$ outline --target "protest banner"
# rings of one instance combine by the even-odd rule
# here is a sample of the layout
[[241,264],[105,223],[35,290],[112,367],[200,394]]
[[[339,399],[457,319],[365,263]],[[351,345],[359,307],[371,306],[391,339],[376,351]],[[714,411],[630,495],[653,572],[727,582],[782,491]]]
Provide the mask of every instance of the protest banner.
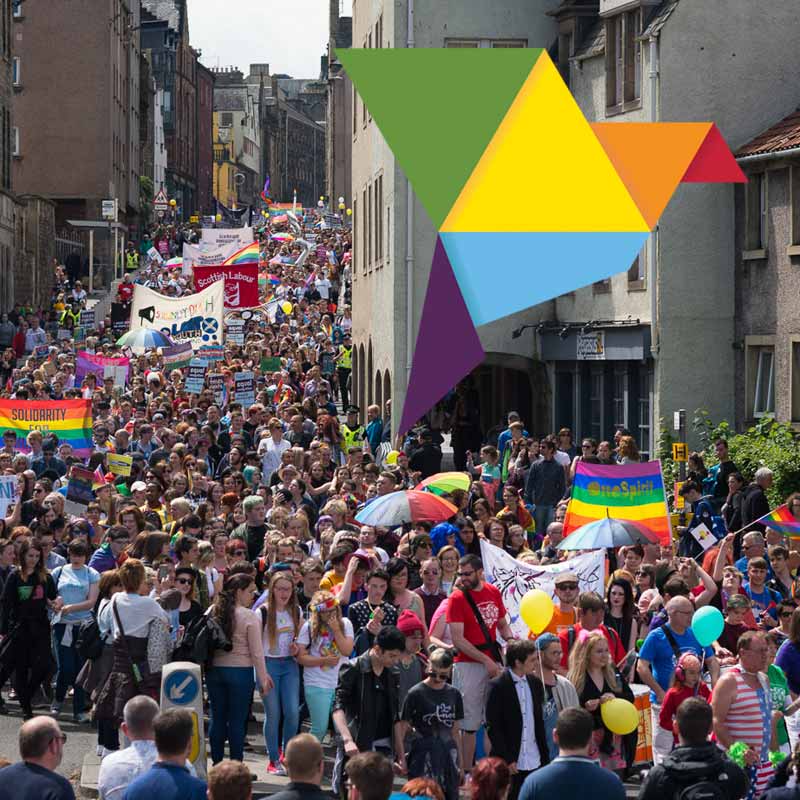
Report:
[[87,374],[94,374],[101,384],[106,377],[113,377],[115,386],[125,387],[129,370],[130,360],[126,357],[107,357],[80,350],[77,354],[75,374],[78,386]]
[[237,245],[237,250],[254,241],[253,231],[252,227],[224,229],[220,228],[205,228],[201,229],[201,245],[210,248],[218,248],[227,246],[233,243]]
[[39,430],[44,437],[52,433],[56,434],[61,442],[66,442],[70,444],[76,457],[88,458],[92,451],[92,401],[85,399],[50,401],[33,401],[17,399],[0,399],[0,430],[14,430],[17,434],[16,449],[23,453],[31,452],[25,439],[31,430]]
[[8,514],[9,506],[18,501],[17,493],[18,481],[16,474],[9,476],[0,476],[0,517],[5,518]]
[[125,303],[115,303],[111,304],[110,318],[111,320],[111,331],[115,339],[123,335],[128,329],[130,325],[130,305]]
[[224,304],[226,309],[236,309],[253,307],[259,305],[258,278],[258,264],[235,265],[195,266],[194,271],[195,288],[200,291],[220,280],[224,280]]
[[208,386],[214,392],[215,402],[219,405],[226,403],[226,397],[227,393],[225,383],[225,376],[221,373],[210,373],[208,376]]
[[240,345],[244,345],[246,321],[242,319],[235,319],[226,322],[225,339],[226,343]]
[[34,358],[41,359],[47,358],[49,355],[49,345],[44,344],[42,345],[36,345],[32,351],[32,355]]
[[168,335],[175,343],[191,342],[195,349],[205,345],[220,345],[222,341],[222,328],[224,309],[224,281],[218,281],[202,291],[188,296],[169,298],[141,285],[135,286],[131,308],[131,328],[135,329],[141,326],[162,331]]
[[249,406],[255,403],[255,376],[253,372],[237,372],[234,378],[234,401],[240,403],[245,407]]
[[116,475],[125,476],[130,476],[131,472],[133,459],[130,455],[107,453],[106,455],[108,467],[110,472]]
[[93,473],[89,469],[75,465],[73,465],[69,474],[65,506],[65,511],[76,516],[84,516],[89,503],[94,500],[93,483]]
[[572,488],[571,499],[568,506],[563,531],[565,537],[583,525],[608,517],[632,522],[658,536],[661,543],[666,546],[670,541],[670,529],[664,483],[659,460],[641,463],[630,463],[614,465],[604,465],[578,462]]
[[192,344],[187,342],[182,344],[175,345],[174,347],[164,348],[162,352],[162,359],[164,370],[167,372],[173,369],[181,369],[188,366],[193,356]]
[[219,247],[200,244],[201,245],[183,244],[183,263],[182,274],[191,275],[195,266],[212,266],[222,264],[241,248],[237,240],[227,245]]
[[162,255],[155,247],[151,247],[147,252],[147,258],[151,261],[156,263],[160,265],[164,263],[164,259]]
[[188,371],[185,383],[185,391],[192,394],[200,394],[204,387],[205,378],[208,365],[206,361],[202,359],[192,359],[188,366]]
[[605,551],[600,549],[551,565],[533,565],[518,561],[502,549],[481,539],[481,557],[484,568],[485,579],[499,589],[508,614],[511,627],[518,639],[527,639],[529,631],[519,613],[519,605],[522,597],[532,589],[541,589],[556,601],[554,581],[558,573],[571,572],[578,575],[580,592],[594,591],[603,596],[605,580]]
[[80,312],[80,326],[90,330],[95,328],[95,309],[85,309]]
[[224,347],[220,346],[202,346],[197,352],[197,356],[210,364],[211,363],[217,361],[223,361],[225,357],[224,351]]

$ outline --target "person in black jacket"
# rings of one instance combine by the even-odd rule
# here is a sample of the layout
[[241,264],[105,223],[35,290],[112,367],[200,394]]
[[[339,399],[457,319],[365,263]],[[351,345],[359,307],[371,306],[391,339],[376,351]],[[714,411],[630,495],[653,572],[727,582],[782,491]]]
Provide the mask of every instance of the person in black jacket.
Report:
[[371,648],[352,662],[343,664],[339,673],[333,708],[333,721],[336,733],[342,738],[338,744],[332,784],[333,792],[339,795],[343,787],[343,771],[346,760],[360,752],[375,750],[394,756],[401,767],[405,770],[405,759],[402,740],[403,725],[400,721],[398,663],[406,649],[406,636],[395,626],[384,626],[379,631]]
[[508,763],[512,773],[512,780],[507,800],[516,800],[525,778],[533,771],[549,763],[549,748],[546,737],[542,712],[545,696],[543,684],[533,673],[538,663],[534,641],[528,640],[512,640],[507,643],[506,650],[507,667],[500,676],[490,681],[486,707],[486,722],[492,756],[498,756]]
[[418,434],[418,445],[412,449],[409,455],[409,467],[412,472],[419,472],[421,481],[441,471],[442,455],[440,447],[434,443],[432,430],[423,427]]
[[771,487],[773,480],[773,473],[768,467],[761,467],[756,471],[753,482],[745,489],[742,505],[742,524],[750,531],[756,531],[765,532],[766,526],[762,523],[756,522],[770,511],[769,502],[765,492]]
[[[739,800],[745,796],[749,782],[744,770],[732,762],[716,744],[707,740],[711,732],[713,715],[710,705],[700,697],[690,697],[681,702],[676,714],[679,744],[664,760],[649,771],[638,795],[638,800],[660,800],[677,797],[683,789],[692,785],[701,790],[701,783],[714,784],[728,800]],[[701,792],[697,796],[720,796],[712,791],[705,795]]]
[[563,496],[566,490],[566,477],[564,469],[555,459],[556,444],[548,439],[544,439],[541,444],[540,450],[543,460],[532,465],[527,476],[525,487],[524,497],[526,504],[535,506],[533,514],[537,531],[543,532],[554,519],[556,506]]

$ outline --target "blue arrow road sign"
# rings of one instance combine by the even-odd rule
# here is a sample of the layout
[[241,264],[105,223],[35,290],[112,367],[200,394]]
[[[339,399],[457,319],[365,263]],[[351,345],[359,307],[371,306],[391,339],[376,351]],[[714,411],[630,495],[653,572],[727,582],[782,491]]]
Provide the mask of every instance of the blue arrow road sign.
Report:
[[190,672],[182,670],[176,670],[170,674],[165,683],[164,688],[165,693],[170,702],[179,705],[187,705],[193,702],[197,696],[199,691],[199,683],[196,677]]

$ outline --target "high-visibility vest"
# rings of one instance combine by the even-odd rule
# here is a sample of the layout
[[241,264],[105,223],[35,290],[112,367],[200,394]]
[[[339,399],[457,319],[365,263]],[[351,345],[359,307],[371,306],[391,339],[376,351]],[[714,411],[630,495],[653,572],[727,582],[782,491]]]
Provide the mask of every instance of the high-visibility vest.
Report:
[[363,447],[366,435],[364,427],[360,425],[353,429],[352,429],[345,423],[341,425],[341,429],[344,441],[345,452],[352,447]]
[[138,269],[139,263],[139,255],[136,251],[126,253],[126,266],[127,270],[132,271]]
[[340,348],[340,357],[338,361],[338,367],[345,369],[352,369],[352,345],[349,349],[343,345]]

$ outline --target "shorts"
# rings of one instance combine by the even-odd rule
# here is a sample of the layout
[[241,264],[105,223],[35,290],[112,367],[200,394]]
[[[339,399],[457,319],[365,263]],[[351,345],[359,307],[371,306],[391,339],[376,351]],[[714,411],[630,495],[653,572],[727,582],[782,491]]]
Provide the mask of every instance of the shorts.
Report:
[[476,732],[484,723],[485,719],[484,715],[489,686],[489,678],[487,669],[485,665],[477,662],[456,662],[454,666],[453,681],[453,686],[461,692],[463,700],[464,717],[461,723],[461,729],[466,732]]

